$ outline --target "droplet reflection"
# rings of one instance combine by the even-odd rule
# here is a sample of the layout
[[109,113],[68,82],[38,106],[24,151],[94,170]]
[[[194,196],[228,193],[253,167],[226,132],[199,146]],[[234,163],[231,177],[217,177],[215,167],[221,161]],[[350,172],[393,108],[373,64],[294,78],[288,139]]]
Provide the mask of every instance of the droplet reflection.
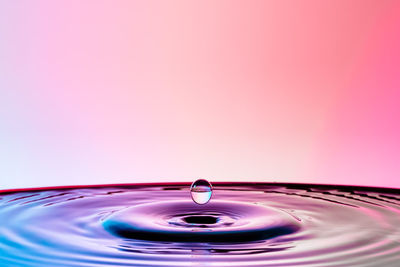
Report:
[[206,180],[202,179],[199,179],[192,183],[190,190],[191,192],[191,196],[194,202],[201,205],[206,204],[211,199],[212,193],[212,187],[210,183]]

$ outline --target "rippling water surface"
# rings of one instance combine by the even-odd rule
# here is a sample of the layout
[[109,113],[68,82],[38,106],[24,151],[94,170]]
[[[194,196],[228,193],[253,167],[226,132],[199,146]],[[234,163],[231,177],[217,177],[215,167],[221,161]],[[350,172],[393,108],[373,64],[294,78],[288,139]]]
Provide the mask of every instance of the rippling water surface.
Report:
[[0,192],[0,266],[400,266],[400,190],[371,188],[289,184],[229,184],[215,183],[213,189],[213,197],[207,204],[199,205],[192,201],[188,184],[135,185],[65,188]]

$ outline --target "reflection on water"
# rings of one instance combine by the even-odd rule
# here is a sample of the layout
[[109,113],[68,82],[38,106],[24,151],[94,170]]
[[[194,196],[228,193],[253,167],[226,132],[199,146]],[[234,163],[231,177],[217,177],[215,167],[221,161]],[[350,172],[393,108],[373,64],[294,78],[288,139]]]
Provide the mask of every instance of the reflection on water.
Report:
[[215,183],[213,187],[213,200],[204,205],[198,205],[190,199],[190,185],[136,185],[92,187],[0,192],[0,266],[226,266],[397,266],[400,261],[400,190],[368,188],[286,184],[231,184]]

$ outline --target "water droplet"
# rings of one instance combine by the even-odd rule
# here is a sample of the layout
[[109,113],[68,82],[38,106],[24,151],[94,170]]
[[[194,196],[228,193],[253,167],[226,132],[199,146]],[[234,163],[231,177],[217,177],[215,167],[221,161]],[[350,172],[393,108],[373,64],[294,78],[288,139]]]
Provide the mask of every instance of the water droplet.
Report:
[[192,183],[190,190],[191,192],[191,196],[194,202],[201,205],[205,204],[211,199],[212,193],[212,187],[210,183],[206,180],[202,179],[199,179]]

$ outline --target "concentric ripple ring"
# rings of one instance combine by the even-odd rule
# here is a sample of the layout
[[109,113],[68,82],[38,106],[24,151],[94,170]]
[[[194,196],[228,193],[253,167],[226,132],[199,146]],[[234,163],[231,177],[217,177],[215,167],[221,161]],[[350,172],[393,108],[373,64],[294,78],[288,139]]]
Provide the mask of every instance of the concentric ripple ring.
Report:
[[144,184],[88,186],[11,190],[0,191],[0,266],[15,267],[44,267],[147,266],[162,267],[195,266],[274,267],[278,266],[327,267],[337,266],[398,267],[400,260],[400,189],[304,184],[253,183],[213,183],[213,193],[210,202],[200,205],[191,200],[190,183],[175,184]]
[[[169,201],[165,202],[158,202],[136,206],[118,213],[114,214],[104,222],[104,227],[109,231],[122,237],[158,241],[185,242],[239,242],[261,240],[271,238],[282,235],[293,233],[299,229],[300,225],[295,219],[284,212],[263,206],[238,202],[220,201],[215,201],[204,206],[200,206],[193,203],[193,201]],[[204,223],[205,217],[214,218],[215,223]],[[198,222],[194,219],[189,223],[185,223],[188,218],[198,218]]]

